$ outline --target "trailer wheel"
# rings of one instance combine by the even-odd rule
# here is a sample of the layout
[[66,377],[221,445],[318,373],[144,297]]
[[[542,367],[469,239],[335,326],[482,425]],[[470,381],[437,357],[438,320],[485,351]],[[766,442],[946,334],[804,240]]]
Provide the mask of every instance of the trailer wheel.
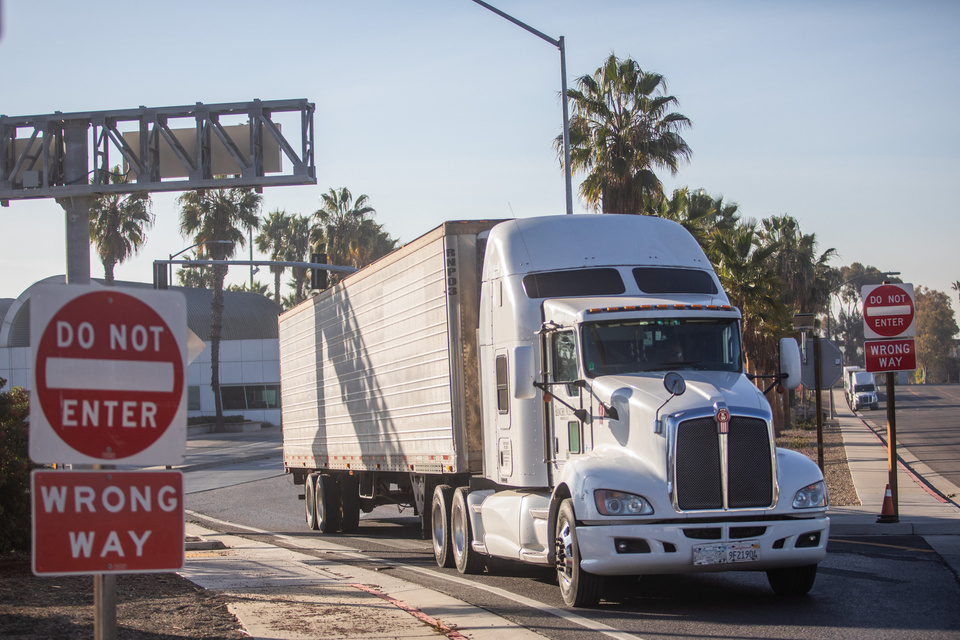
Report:
[[815,581],[817,570],[817,564],[804,566],[774,569],[766,571],[768,580],[772,589],[778,596],[795,596],[807,594],[811,589]]
[[316,509],[316,480],[317,474],[311,473],[306,476],[305,483],[305,515],[306,523],[309,529],[314,530],[318,530],[318,523]]
[[354,475],[342,475],[339,479],[339,486],[341,514],[340,530],[344,533],[355,533],[358,528],[360,516],[359,478]]
[[450,517],[454,490],[450,485],[442,484],[435,487],[432,499],[431,514],[433,547],[436,561],[439,567],[448,568],[455,566],[455,562],[452,547],[451,522]]
[[561,503],[556,525],[555,547],[556,565],[558,581],[564,602],[570,607],[588,607],[596,605],[600,599],[602,584],[601,577],[587,572],[580,567],[580,555],[577,539],[575,515],[572,500],[568,498]]
[[482,555],[472,549],[472,530],[467,499],[469,491],[467,487],[459,487],[454,491],[450,515],[450,525],[452,550],[457,570],[462,574],[481,574],[484,569],[484,559]]
[[317,478],[316,489],[316,514],[318,522],[318,529],[324,533],[334,533],[338,530],[340,523],[340,503],[336,477],[320,473]]

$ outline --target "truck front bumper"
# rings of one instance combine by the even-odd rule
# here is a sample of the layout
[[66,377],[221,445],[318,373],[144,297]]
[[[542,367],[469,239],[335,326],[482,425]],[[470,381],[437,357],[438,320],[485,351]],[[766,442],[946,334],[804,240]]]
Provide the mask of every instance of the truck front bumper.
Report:
[[[576,531],[583,570],[598,575],[624,575],[665,574],[718,571],[749,571],[815,564],[824,559],[829,535],[829,518],[824,515],[816,518],[787,520],[708,523],[602,524],[588,522],[577,525]],[[726,547],[751,546],[750,553],[737,554],[751,559],[744,561],[717,561]]]

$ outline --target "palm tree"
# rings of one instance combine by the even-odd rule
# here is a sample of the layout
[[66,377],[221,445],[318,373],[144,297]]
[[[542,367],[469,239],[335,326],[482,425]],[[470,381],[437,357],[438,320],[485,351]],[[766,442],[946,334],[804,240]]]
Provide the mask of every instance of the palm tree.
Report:
[[[199,266],[195,267],[185,267],[177,270],[177,278],[180,286],[189,288],[210,289],[214,289],[213,269],[208,266]],[[188,260],[202,260],[206,259],[199,248],[196,248],[184,258]]]
[[[183,233],[197,243],[206,243],[198,247],[198,252],[214,260],[226,260],[233,256],[237,246],[243,247],[246,237],[246,232],[259,226],[258,214],[263,197],[250,189],[233,188],[186,192],[177,199],[180,206],[180,226]],[[211,305],[210,333],[211,349],[211,385],[214,393],[216,412],[216,430],[222,432],[224,428],[219,379],[219,357],[222,322],[224,281],[227,273],[227,265],[213,265],[213,297]],[[226,242],[211,243],[212,239]]]
[[[284,211],[278,209],[269,214],[261,225],[260,232],[255,239],[258,251],[265,253],[269,252],[271,261],[282,261],[286,258],[289,230],[292,217]],[[281,298],[281,277],[286,267],[271,264],[270,269],[274,276],[274,299],[279,302]]]
[[[572,170],[588,172],[579,190],[589,206],[606,213],[641,213],[644,195],[662,195],[662,185],[654,170],[666,169],[675,175],[680,163],[689,159],[692,152],[679,133],[692,124],[686,116],[669,111],[679,103],[675,97],[667,94],[665,78],[660,74],[643,71],[637,62],[629,58],[621,60],[612,54],[593,75],[584,75],[575,81],[578,88],[568,90],[568,96],[573,102],[573,115],[570,121],[571,166]],[[563,140],[560,135],[555,142],[558,151],[562,149]]]
[[953,290],[958,292],[958,296],[960,296],[960,280],[956,281],[954,281],[951,286]]
[[[368,196],[360,195],[355,201],[348,188],[344,187],[338,190],[330,188],[327,193],[321,195],[322,207],[314,213],[316,223],[311,234],[311,240],[315,246],[323,244],[330,264],[360,268],[396,248],[396,240],[391,239],[385,231],[369,217],[377,213],[368,203]],[[339,276],[331,274],[330,283],[334,284],[340,280]]]
[[[308,262],[311,246],[310,237],[311,233],[309,217],[301,215],[295,215],[291,217],[287,239],[286,260],[294,262]],[[293,306],[306,299],[306,285],[309,274],[308,269],[301,267],[292,267],[294,293],[290,300],[292,304],[288,305],[284,303],[284,307]]]
[[798,221],[787,214],[764,219],[758,234],[760,242],[773,248],[770,262],[772,268],[783,284],[782,301],[796,313],[807,312],[816,313],[827,310],[832,282],[835,278],[826,262],[836,255],[835,249],[831,248],[816,256],[816,234],[801,234]]
[[712,251],[711,246],[717,235],[734,229],[739,221],[738,207],[737,203],[725,203],[722,196],[712,197],[702,190],[690,191],[687,187],[675,189],[671,198],[647,194],[644,198],[643,213],[669,219],[679,223],[695,237],[709,257]]
[[[114,286],[114,267],[139,252],[146,240],[146,231],[153,226],[155,218],[151,210],[150,194],[143,192],[129,194],[116,194],[112,193],[100,195],[93,199],[90,208],[90,239],[95,245],[104,270],[104,279],[107,286]],[[110,174],[110,183],[115,184],[127,184],[127,176],[121,172],[118,166]]]

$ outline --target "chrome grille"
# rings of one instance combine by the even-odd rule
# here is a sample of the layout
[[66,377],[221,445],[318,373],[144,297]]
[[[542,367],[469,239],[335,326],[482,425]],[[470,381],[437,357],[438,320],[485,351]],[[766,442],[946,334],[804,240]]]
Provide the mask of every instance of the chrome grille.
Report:
[[[717,424],[712,417],[683,421],[677,428],[676,453],[676,493],[678,506],[682,510],[722,509],[724,505],[722,490],[721,437],[718,433]],[[773,481],[769,434],[764,420],[733,416],[730,421],[727,439],[728,508],[751,508],[771,506],[773,501]]]

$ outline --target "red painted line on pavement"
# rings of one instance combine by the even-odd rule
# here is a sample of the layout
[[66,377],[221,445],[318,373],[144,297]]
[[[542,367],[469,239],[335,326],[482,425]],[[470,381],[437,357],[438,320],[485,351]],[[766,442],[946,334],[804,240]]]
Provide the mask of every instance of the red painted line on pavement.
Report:
[[[905,464],[898,455],[897,460],[898,467],[904,471],[913,481],[929,494],[941,503],[946,504],[951,502],[942,496],[928,485],[908,467]],[[887,453],[889,459],[889,450],[887,444],[876,430],[871,426],[861,417],[858,414],[857,417],[860,421],[878,440],[883,448]]]
[[445,625],[438,620],[424,613],[418,609],[397,599],[382,593],[367,585],[356,583],[351,583],[350,586],[366,592],[385,600],[397,607],[409,613],[419,620],[442,632],[444,636],[453,640],[469,640],[457,631]]

